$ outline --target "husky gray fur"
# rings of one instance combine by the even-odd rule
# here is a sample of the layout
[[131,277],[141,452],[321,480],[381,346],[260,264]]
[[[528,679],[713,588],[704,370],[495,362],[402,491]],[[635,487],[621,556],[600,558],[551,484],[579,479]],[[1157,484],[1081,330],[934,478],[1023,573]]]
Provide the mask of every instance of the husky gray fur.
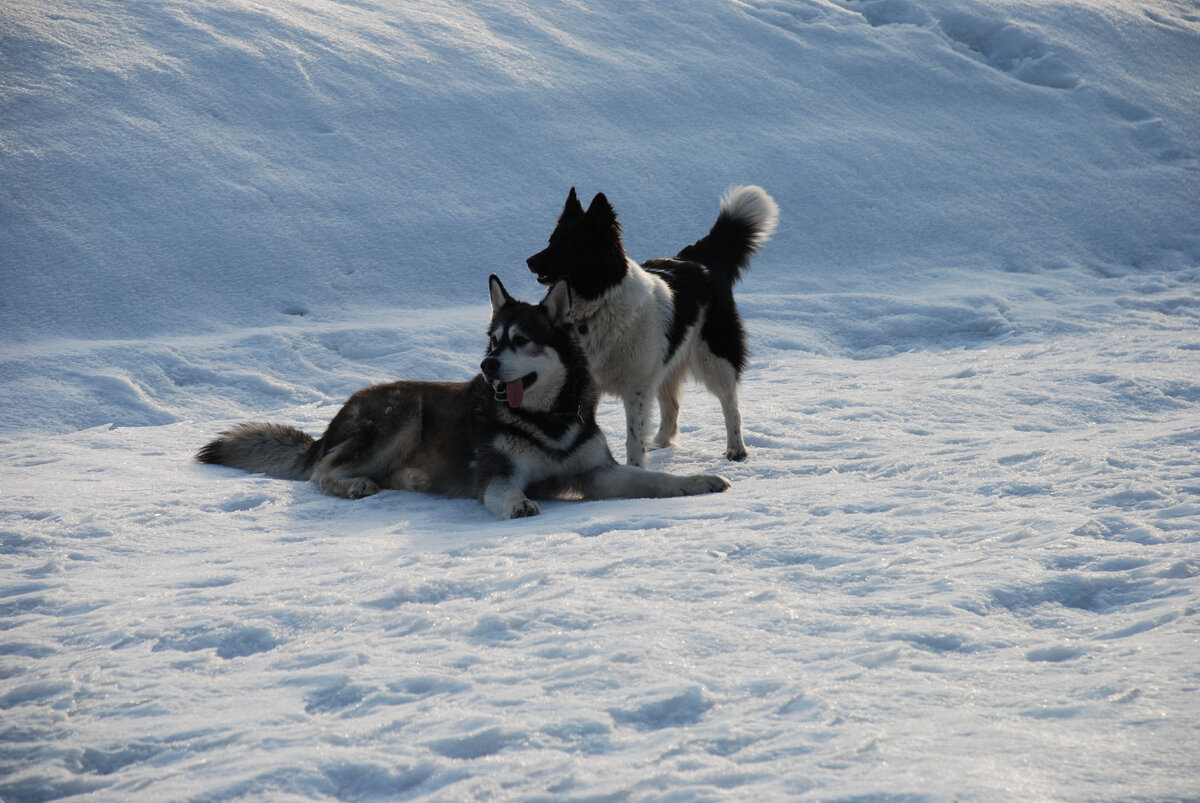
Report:
[[655,449],[671,445],[678,432],[679,399],[684,379],[689,375],[699,379],[720,401],[727,432],[726,458],[740,461],[747,456],[738,401],[738,383],[747,359],[746,339],[731,289],[751,258],[775,231],[779,206],[760,186],[732,187],[722,198],[718,217],[707,236],[681,250],[676,257],[637,263],[625,254],[616,215],[603,193],[596,195],[585,213],[572,188],[547,248],[526,260],[543,285],[566,279],[572,288],[576,332],[599,390],[622,398],[627,422],[627,463],[638,466],[644,465],[647,410],[650,396],[657,396],[661,424],[652,445]]
[[501,519],[537,515],[541,510],[533,499],[577,496],[590,499],[622,497],[669,497],[722,491],[730,487],[727,479],[716,475],[679,476],[617,464],[595,420],[596,394],[581,352],[570,333],[570,293],[565,282],[557,283],[539,305],[514,300],[494,274],[489,281],[492,308],[488,351],[481,365],[482,373],[467,383],[403,381],[371,387],[352,395],[318,440],[292,427],[262,423],[242,424],[208,444],[197,454],[198,461],[230,466],[286,479],[314,480],[326,494],[355,499],[389,488],[476,498]]

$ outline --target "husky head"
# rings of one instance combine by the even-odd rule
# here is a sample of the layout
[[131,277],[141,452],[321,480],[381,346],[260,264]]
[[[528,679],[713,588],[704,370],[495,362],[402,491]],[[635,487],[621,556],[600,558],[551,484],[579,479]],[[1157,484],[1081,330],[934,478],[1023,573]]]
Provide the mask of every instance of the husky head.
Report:
[[624,278],[627,270],[626,258],[621,241],[621,229],[614,210],[602,193],[595,195],[586,213],[572,188],[550,239],[548,247],[527,259],[527,264],[540,283],[548,285],[566,279],[574,293],[587,300],[597,298]]
[[481,366],[484,378],[493,388],[498,400],[506,401],[510,408],[541,412],[550,411],[567,383],[573,362],[584,366],[567,329],[570,321],[570,292],[565,282],[557,282],[541,303],[535,305],[513,299],[496,276],[492,275],[489,280],[492,317],[489,327],[489,347]]

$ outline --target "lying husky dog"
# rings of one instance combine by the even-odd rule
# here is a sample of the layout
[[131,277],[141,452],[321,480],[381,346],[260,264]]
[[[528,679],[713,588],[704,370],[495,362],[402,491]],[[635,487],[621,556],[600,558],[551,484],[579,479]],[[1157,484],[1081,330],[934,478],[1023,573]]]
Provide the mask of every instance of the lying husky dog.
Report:
[[489,277],[492,311],[488,352],[481,364],[482,374],[463,383],[402,381],[371,387],[353,394],[318,441],[293,427],[261,423],[242,424],[205,446],[197,455],[198,461],[230,466],[281,478],[316,481],[324,493],[353,499],[371,495],[383,488],[423,491],[459,497],[476,497],[500,519],[537,515],[540,507],[528,497],[546,498],[573,495],[591,499],[622,497],[669,497],[722,491],[730,487],[727,479],[714,475],[677,476],[616,464],[595,421],[596,395],[582,355],[569,330],[570,296],[566,283],[558,283],[537,306],[512,299],[495,275]]
[[617,216],[603,194],[596,195],[585,213],[572,188],[547,248],[526,260],[543,285],[567,279],[573,293],[575,328],[598,389],[623,399],[627,423],[627,463],[638,466],[644,465],[648,397],[656,394],[660,412],[660,426],[652,447],[670,446],[678,432],[679,399],[683,381],[690,373],[720,400],[727,431],[726,458],[739,461],[746,457],[737,395],[739,378],[747,359],[745,336],[731,289],[752,256],[775,230],[779,207],[760,186],[732,187],[722,198],[719,215],[709,234],[671,259],[654,259],[640,265],[625,255]]

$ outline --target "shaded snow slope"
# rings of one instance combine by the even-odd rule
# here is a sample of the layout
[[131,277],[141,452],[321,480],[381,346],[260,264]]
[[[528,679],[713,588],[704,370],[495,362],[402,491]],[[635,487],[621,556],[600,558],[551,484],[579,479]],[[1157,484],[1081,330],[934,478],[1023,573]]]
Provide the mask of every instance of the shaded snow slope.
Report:
[[784,225],[751,274],[766,287],[841,287],[845,278],[868,275],[891,291],[951,268],[1040,272],[1068,265],[1109,273],[1189,263],[1196,256],[1197,24],[1182,5],[1089,4],[919,3],[905,0],[598,4],[353,4],[326,2],[62,2],[7,5],[0,12],[4,46],[0,50],[0,212],[5,222],[2,330],[8,341],[56,336],[125,338],[286,323],[295,315],[342,318],[368,307],[441,306],[478,295],[478,275],[521,275],[523,259],[544,240],[568,187],[606,192],[625,221],[630,251],[641,258],[670,255],[708,230],[720,191],[733,182],[767,186],[781,204]]

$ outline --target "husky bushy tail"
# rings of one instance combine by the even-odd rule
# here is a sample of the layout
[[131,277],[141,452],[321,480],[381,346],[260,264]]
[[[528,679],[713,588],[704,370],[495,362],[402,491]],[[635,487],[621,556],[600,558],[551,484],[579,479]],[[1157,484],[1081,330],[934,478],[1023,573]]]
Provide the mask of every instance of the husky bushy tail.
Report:
[[281,479],[298,480],[310,479],[313,468],[312,461],[308,459],[315,438],[293,427],[261,422],[249,422],[238,425],[231,430],[221,433],[221,437],[202,448],[196,456],[198,462],[228,466]]

